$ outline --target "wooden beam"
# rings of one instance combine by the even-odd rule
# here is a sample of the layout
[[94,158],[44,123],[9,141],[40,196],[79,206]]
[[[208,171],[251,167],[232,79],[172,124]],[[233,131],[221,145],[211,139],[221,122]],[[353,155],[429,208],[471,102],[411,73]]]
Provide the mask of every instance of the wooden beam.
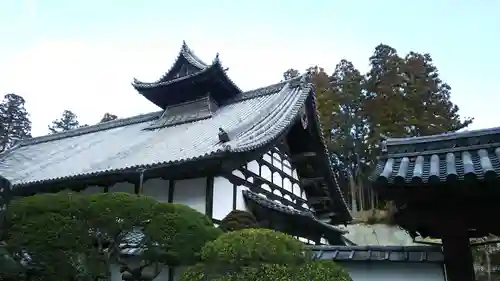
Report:
[[297,162],[301,162],[307,159],[309,159],[313,157],[316,157],[316,153],[314,152],[303,152],[305,153],[296,154],[292,156],[292,162],[297,163]]
[[449,217],[448,219],[443,221],[443,235],[442,237],[443,251],[446,268],[446,274],[449,281],[471,281],[475,280],[475,274],[473,264],[473,260],[468,233],[466,225],[461,218],[457,218]]
[[324,182],[324,178],[322,177],[317,177],[313,178],[300,178],[301,186],[309,186],[313,185],[317,183],[321,183]]
[[311,204],[316,204],[325,202],[330,200],[330,198],[328,197],[309,197],[307,201]]

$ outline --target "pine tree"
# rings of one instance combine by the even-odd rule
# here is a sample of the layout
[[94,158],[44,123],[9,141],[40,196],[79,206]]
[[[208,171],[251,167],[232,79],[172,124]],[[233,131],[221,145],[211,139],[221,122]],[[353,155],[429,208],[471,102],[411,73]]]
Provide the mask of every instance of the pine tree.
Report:
[[77,119],[77,115],[71,111],[69,110],[65,110],[62,114],[61,118],[52,121],[52,124],[48,126],[49,129],[51,134],[63,132],[75,129],[80,127],[79,121]]
[[101,119],[99,123],[101,123],[110,121],[114,120],[118,118],[116,115],[109,113],[105,113],[103,117]]
[[0,106],[0,152],[4,151],[10,147],[18,140],[29,138],[31,137],[31,122],[29,118],[29,115],[25,107],[25,101],[23,97],[15,94],[6,94]]

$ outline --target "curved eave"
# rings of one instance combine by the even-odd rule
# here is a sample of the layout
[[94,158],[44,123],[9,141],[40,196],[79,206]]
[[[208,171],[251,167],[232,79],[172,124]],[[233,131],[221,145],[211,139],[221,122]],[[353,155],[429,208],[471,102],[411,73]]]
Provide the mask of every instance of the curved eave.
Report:
[[185,41],[184,40],[179,56],[183,56],[191,65],[200,70],[202,70],[208,67],[210,66],[202,60],[194,54],[194,53],[187,45]]
[[222,80],[236,93],[241,93],[242,91],[227,74],[227,72],[223,67],[220,61],[217,56],[215,60],[213,65],[215,65],[218,72]]
[[223,68],[219,60],[215,60],[213,64],[202,70],[201,71],[177,78],[172,80],[159,82],[143,82],[138,80],[134,78],[132,85],[136,90],[140,92],[144,90],[157,88],[161,87],[165,87],[171,85],[190,79],[198,79],[203,76],[211,73],[212,71],[217,73],[218,76],[220,76],[221,80],[224,81],[227,86],[236,93],[242,93],[241,89],[230,79],[226,72]]
[[[206,63],[194,54],[194,53],[188,46],[184,40],[183,43],[175,61],[167,72],[166,72],[157,80],[152,83],[159,83],[167,81],[165,78],[171,76],[172,73],[177,71],[182,65],[186,63],[199,71],[201,71],[211,66]],[[146,84],[151,84],[150,82]]]
[[132,83],[133,87],[140,92],[142,91],[140,90],[152,89],[156,88],[163,87],[184,81],[190,79],[192,79],[196,77],[200,77],[204,75],[210,71],[215,66],[211,66],[206,68],[198,72],[197,72],[184,76],[172,80],[157,82],[143,82],[135,78],[134,79]]
[[[324,163],[328,170],[328,174],[325,178],[331,196],[337,196],[333,202],[334,203],[340,204],[341,211],[340,215],[345,222],[351,221],[353,219],[342,192],[339,185],[333,169],[333,166],[323,132],[322,127],[320,120],[316,103],[316,97],[314,89],[312,89],[312,98],[313,124],[316,136],[319,136],[319,140],[322,144],[323,148],[321,152],[321,156]],[[333,208],[337,209],[337,206],[333,206]]]
[[300,117],[301,110],[305,105],[307,99],[310,94],[310,85],[303,85],[299,87],[292,87],[289,82],[273,100],[269,101],[266,107],[260,109],[259,115],[264,115],[264,118],[260,118],[256,115],[252,118],[243,121],[240,126],[232,130],[227,131],[230,137],[230,141],[225,144],[230,151],[237,152],[242,152],[257,149],[281,137],[284,133],[288,131],[291,127]]
[[309,212],[297,210],[292,208],[272,201],[268,199],[263,195],[255,193],[249,190],[244,190],[243,195],[246,199],[251,201],[267,209],[273,210],[287,215],[296,216],[304,218],[311,222],[319,228],[320,228],[341,234],[345,234],[349,232],[339,228],[322,222],[316,218],[315,218],[313,214]]

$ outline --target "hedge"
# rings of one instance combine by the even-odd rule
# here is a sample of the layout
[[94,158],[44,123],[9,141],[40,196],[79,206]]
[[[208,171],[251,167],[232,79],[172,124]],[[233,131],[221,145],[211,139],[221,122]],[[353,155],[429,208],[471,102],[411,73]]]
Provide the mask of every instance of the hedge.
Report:
[[238,231],[225,233],[215,240],[206,244],[202,250],[202,263],[187,269],[178,281],[252,281],[256,280],[263,281],[351,281],[348,273],[332,261],[316,261],[311,259],[310,253],[302,242],[286,234],[266,229],[246,229]]
[[238,231],[230,232],[222,234],[219,238],[206,244],[202,249],[201,256],[203,262],[214,264],[225,265],[230,267],[237,266],[242,266],[256,263],[283,264],[299,264],[303,262],[307,259],[309,253],[303,243],[293,237],[280,232],[267,229],[245,229]]
[[222,220],[219,227],[222,231],[227,232],[240,230],[248,228],[257,228],[258,224],[256,219],[252,213],[244,211],[238,210],[233,210]]

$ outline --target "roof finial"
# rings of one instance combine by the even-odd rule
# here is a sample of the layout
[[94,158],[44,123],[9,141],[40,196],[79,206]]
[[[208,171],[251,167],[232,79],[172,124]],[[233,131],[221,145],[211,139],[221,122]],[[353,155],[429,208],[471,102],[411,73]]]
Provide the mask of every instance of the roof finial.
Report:
[[213,61],[213,64],[220,63],[219,54],[218,52],[217,52],[215,57]]
[[218,137],[220,141],[224,143],[230,141],[229,135],[228,134],[224,129],[220,128],[219,127]]
[[183,40],[182,49],[187,51],[188,49],[189,51],[189,48],[185,40]]

